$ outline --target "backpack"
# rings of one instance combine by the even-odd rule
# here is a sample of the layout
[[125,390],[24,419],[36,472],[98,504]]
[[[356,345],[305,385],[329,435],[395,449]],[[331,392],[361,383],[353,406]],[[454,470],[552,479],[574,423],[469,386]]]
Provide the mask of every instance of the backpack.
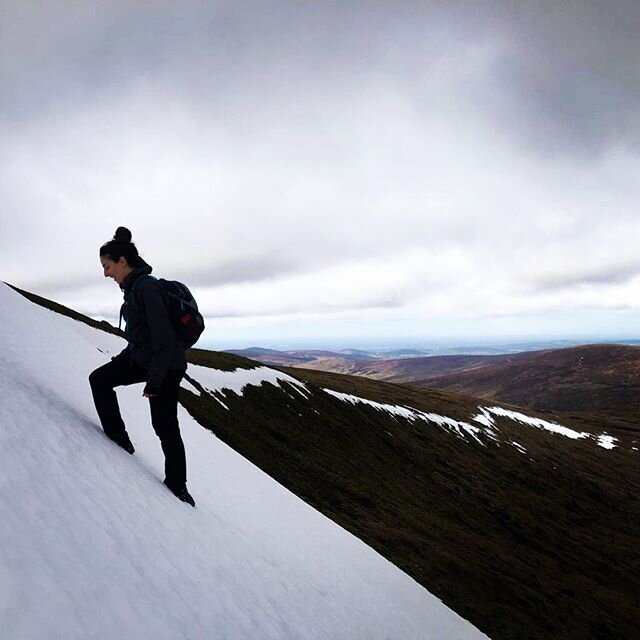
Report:
[[184,284],[178,281],[172,281],[156,278],[150,275],[146,275],[137,279],[132,288],[131,292],[134,296],[137,286],[143,278],[151,278],[157,282],[163,294],[171,322],[175,330],[178,339],[185,348],[190,348],[197,342],[205,327],[204,319],[198,309],[198,305],[190,291]]

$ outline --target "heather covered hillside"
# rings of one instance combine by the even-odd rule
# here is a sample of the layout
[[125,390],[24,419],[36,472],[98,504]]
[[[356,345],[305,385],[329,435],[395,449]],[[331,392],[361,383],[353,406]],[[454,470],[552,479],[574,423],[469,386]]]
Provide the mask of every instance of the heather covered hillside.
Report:
[[581,411],[606,410],[615,415],[627,413],[631,408],[640,409],[640,347],[632,346],[601,344],[529,353],[494,361],[488,361],[478,368],[436,376],[425,376],[411,381],[416,384],[462,392],[546,410],[567,411]]
[[[603,638],[635,638],[637,627],[637,594],[640,588],[637,525],[640,521],[638,447],[635,435],[611,422],[527,410],[466,395],[309,370],[269,368],[233,355],[194,350],[180,401],[190,416],[282,485],[379,552],[489,637],[495,639]],[[190,484],[198,501],[198,476],[218,467],[215,452],[201,451],[199,466],[190,472]],[[455,638],[427,625],[416,635],[411,631],[399,638]],[[212,485],[210,509],[224,520],[215,507],[216,488]],[[252,504],[252,488],[248,485],[244,498]],[[225,481],[217,474],[214,484]]]

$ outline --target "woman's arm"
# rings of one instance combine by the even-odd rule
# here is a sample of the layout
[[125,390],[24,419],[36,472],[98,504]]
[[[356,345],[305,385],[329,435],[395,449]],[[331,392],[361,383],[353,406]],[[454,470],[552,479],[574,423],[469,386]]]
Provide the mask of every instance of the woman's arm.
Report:
[[140,297],[144,310],[145,318],[149,328],[152,352],[151,362],[149,368],[149,376],[144,391],[144,395],[158,395],[163,381],[166,376],[174,354],[176,343],[176,335],[170,320],[165,300],[164,295],[156,281],[149,279],[140,285]]

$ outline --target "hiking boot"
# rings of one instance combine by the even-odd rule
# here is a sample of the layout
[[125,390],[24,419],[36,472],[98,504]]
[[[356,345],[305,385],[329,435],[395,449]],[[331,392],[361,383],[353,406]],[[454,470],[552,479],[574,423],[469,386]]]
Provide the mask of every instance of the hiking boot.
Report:
[[124,436],[120,435],[116,436],[112,436],[107,434],[111,440],[130,454],[134,454],[135,449],[127,434],[125,432]]
[[165,479],[164,483],[171,492],[181,501],[189,504],[193,507],[195,507],[195,502],[193,498],[189,493],[186,486],[175,488],[169,485]]

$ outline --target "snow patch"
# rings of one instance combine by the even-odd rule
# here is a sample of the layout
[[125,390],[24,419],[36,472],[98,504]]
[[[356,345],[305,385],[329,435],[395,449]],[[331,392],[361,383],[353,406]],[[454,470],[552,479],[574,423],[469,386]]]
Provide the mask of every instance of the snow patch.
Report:
[[409,408],[398,405],[392,405],[375,402],[361,397],[335,391],[325,388],[324,391],[329,394],[343,401],[354,405],[359,403],[368,405],[378,410],[383,411],[411,420],[415,420],[416,418],[417,411]]
[[519,451],[524,454],[527,453],[527,449],[516,441],[511,441],[510,444],[516,448]]
[[380,403],[349,394],[338,392],[325,388],[325,392],[341,400],[355,405],[359,403],[368,405],[380,411],[412,421],[420,420],[436,424],[451,431],[464,438],[466,434],[470,436],[480,443],[484,444],[478,436],[482,434],[495,440],[495,435],[492,428],[482,429],[465,422],[430,412],[424,412],[410,407]]
[[[585,432],[579,432],[559,424],[500,407],[479,407],[479,413],[470,420],[482,426],[475,426],[467,422],[458,420],[430,412],[424,412],[407,406],[393,405],[376,402],[357,396],[335,391],[325,388],[325,392],[345,402],[353,404],[366,404],[380,411],[412,421],[421,420],[436,424],[457,434],[462,437],[469,436],[481,444],[486,445],[480,436],[490,439],[499,444],[498,433],[494,416],[504,417],[526,425],[556,433],[572,439],[594,438],[592,434]],[[607,449],[615,449],[617,440],[605,433],[597,437],[597,445]],[[514,441],[507,442],[523,454],[528,450],[522,445]]]
[[584,432],[578,432],[572,429],[563,426],[556,423],[533,417],[514,411],[505,409],[501,407],[491,407],[481,408],[482,410],[494,415],[508,418],[514,421],[541,429],[560,434],[571,439],[580,439],[589,437],[591,434]]
[[607,434],[602,434],[597,437],[597,444],[603,448],[610,450],[616,448],[618,439],[614,437]]
[[472,418],[472,421],[479,423],[488,428],[493,429],[495,428],[495,422],[490,414],[486,408],[480,407],[479,408],[481,412]]
[[195,395],[197,396],[201,396],[200,392],[188,379],[184,378],[181,382],[181,387],[189,391]]
[[189,376],[195,380],[210,394],[214,397],[216,393],[226,390],[232,391],[238,395],[243,395],[244,389],[248,386],[259,386],[265,383],[280,387],[282,382],[288,383],[306,399],[310,394],[306,385],[293,377],[273,369],[264,366],[251,369],[238,369],[231,371],[225,371],[198,365],[189,365]]

